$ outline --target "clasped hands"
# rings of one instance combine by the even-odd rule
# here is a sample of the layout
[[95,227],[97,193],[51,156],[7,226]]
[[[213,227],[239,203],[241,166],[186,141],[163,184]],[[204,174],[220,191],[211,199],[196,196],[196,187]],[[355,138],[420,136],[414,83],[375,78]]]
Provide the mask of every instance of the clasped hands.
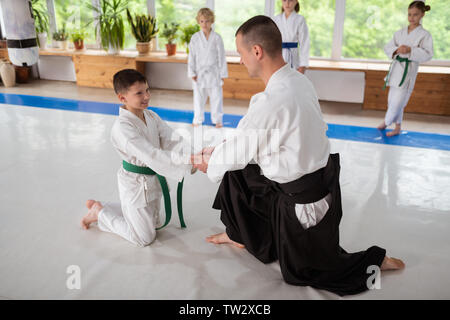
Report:
[[214,147],[205,147],[207,148],[203,148],[201,152],[196,154],[191,155],[191,164],[192,164],[194,168],[196,168],[204,173],[206,173],[208,168],[208,164],[212,153],[214,151]]
[[401,45],[396,51],[396,53],[401,54],[406,54],[411,52],[411,47],[405,45]]

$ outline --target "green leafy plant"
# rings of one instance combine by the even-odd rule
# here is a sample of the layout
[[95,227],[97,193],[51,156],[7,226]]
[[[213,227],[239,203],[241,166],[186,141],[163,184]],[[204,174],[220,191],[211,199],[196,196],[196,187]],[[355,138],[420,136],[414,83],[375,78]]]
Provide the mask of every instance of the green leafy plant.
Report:
[[150,15],[135,15],[134,20],[128,9],[127,10],[127,19],[130,24],[132,33],[135,38],[138,42],[149,42],[155,37],[159,30],[156,27],[156,19]]
[[83,29],[73,30],[70,36],[72,41],[75,42],[80,40],[84,40],[86,38],[87,34],[85,30]]
[[35,21],[35,25],[36,33],[45,33],[48,31],[49,27],[49,19],[47,11],[44,5],[41,0],[32,0],[32,10]]
[[182,32],[180,37],[181,43],[182,45],[186,45],[186,49],[188,53],[189,51],[189,50],[188,46],[191,39],[192,35],[199,31],[200,31],[200,26],[197,24],[189,24],[181,28],[181,32]]
[[115,49],[123,49],[125,35],[123,18],[122,14],[127,5],[125,0],[100,0],[100,9],[88,3],[87,7],[95,12],[97,16],[96,19],[96,36],[99,32],[101,39],[101,45],[106,52],[110,46]]
[[168,42],[168,44],[173,44],[173,43],[177,37],[177,33],[180,25],[181,24],[172,22],[170,24],[164,23],[164,28],[162,32],[161,33],[161,37],[166,38]]
[[69,34],[67,33],[65,25],[60,29],[60,30],[54,33],[53,34],[53,40],[58,41],[65,41],[69,38]]

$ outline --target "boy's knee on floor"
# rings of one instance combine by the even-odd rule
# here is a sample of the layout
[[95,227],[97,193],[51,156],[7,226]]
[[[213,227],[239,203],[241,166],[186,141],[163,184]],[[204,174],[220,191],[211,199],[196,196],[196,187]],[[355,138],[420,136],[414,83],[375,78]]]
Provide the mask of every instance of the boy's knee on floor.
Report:
[[135,240],[136,245],[140,247],[144,247],[149,245],[155,240],[156,236],[156,232],[155,231],[151,232],[147,233],[149,234],[137,236]]

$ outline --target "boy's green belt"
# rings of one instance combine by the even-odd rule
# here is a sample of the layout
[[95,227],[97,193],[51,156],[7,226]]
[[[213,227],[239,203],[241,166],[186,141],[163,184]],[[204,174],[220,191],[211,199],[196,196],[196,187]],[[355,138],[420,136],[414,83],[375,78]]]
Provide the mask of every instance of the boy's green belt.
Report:
[[[156,175],[161,185],[163,193],[166,216],[164,225],[156,229],[158,230],[163,228],[170,222],[171,216],[171,202],[170,195],[167,183],[165,177],[158,174],[150,168],[146,167],[137,166],[129,163],[123,160],[123,168],[128,171],[139,174],[152,175]],[[181,227],[184,228],[186,227],[183,216],[182,205],[182,191],[184,179],[183,180],[178,183],[177,192],[177,205],[179,218]]]
[[406,63],[405,66],[404,71],[399,87],[402,86],[408,72],[409,63],[412,61],[407,58],[403,58],[397,55],[395,59],[391,64],[389,70],[383,89],[384,90],[388,84],[392,66],[394,61],[396,60],[400,62],[404,62]]

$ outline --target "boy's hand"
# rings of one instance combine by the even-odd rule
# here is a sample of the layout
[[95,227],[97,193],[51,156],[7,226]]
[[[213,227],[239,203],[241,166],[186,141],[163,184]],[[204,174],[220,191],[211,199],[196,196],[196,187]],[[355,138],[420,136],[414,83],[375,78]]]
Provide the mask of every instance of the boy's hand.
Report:
[[196,81],[197,81],[197,76],[192,77],[193,80]]
[[206,154],[211,155],[213,152],[215,148],[216,147],[206,147],[202,149],[202,154]]
[[193,165],[194,168],[196,168],[205,173],[207,172],[209,160],[211,156],[210,154],[203,154],[199,153],[195,155],[191,155],[191,161]]
[[401,46],[397,49],[397,53],[402,54],[406,54],[411,52],[411,47],[403,45]]

